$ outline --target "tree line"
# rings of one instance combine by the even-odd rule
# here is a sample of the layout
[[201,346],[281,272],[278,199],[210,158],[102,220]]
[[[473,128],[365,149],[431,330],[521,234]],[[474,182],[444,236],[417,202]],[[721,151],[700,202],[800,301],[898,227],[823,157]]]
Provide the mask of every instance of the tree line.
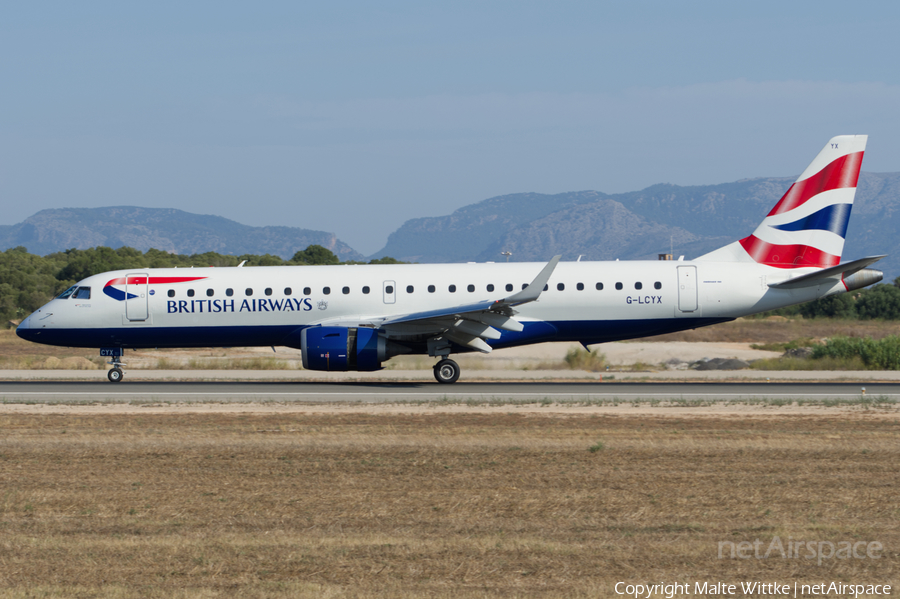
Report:
[[900,320],[900,277],[897,277],[892,284],[878,284],[864,289],[823,298],[810,302],[764,313],[758,316],[780,315],[785,316],[800,316],[804,318],[826,318],[872,320]]
[[[83,250],[72,249],[43,256],[28,253],[25,247],[16,247],[0,253],[0,322],[16,321],[20,320],[75,283],[89,276],[107,271],[125,269],[210,267],[233,267],[246,260],[246,266],[309,265],[365,264],[365,262],[343,262],[331,251],[321,245],[311,245],[305,249],[297,252],[289,261],[270,254],[259,255],[247,254],[236,256],[210,252],[188,255],[173,254],[153,248],[145,252],[129,247],[118,248],[98,247]],[[401,262],[389,257],[371,261],[366,264],[394,264]]]

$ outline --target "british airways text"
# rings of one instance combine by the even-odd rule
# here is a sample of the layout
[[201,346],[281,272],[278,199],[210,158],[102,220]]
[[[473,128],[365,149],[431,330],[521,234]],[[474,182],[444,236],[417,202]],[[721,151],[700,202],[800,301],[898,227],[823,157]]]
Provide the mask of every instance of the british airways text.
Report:
[[167,313],[202,313],[239,312],[275,312],[298,311],[308,311],[312,310],[311,298],[298,299],[287,298],[278,300],[266,299],[241,300],[240,306],[236,306],[236,300],[167,300]]

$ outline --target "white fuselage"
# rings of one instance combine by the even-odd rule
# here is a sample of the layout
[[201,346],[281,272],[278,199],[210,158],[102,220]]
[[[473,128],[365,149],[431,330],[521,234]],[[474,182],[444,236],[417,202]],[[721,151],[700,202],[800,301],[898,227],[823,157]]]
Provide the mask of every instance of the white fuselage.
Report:
[[[171,269],[134,269],[103,273],[79,281],[78,288],[90,288],[90,297],[54,299],[31,315],[19,328],[19,335],[40,343],[81,347],[168,347],[297,345],[300,329],[314,325],[375,326],[386,317],[503,299],[523,289],[545,265],[538,263],[488,263],[474,264],[297,266]],[[817,269],[781,269],[753,263],[688,261],[559,262],[539,300],[519,306],[515,318],[526,326],[522,332],[503,331],[499,339],[488,341],[495,348],[545,341],[580,341],[586,344],[645,336],[693,328],[806,301],[846,290],[838,277],[823,280],[821,285],[792,290],[771,288],[767,286]],[[414,328],[387,336],[411,340],[413,353],[420,353]]]

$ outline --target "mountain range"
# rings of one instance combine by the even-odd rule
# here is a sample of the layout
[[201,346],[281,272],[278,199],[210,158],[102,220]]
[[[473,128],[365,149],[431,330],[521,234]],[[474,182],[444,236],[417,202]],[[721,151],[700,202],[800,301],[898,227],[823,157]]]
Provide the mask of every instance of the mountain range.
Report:
[[31,253],[43,255],[72,248],[83,249],[98,246],[118,247],[129,246],[144,251],[152,248],[180,254],[204,253],[210,251],[228,255],[255,254],[273,254],[289,260],[296,252],[316,243],[327,248],[343,260],[364,260],[364,256],[336,237],[333,233],[282,226],[252,227],[218,216],[193,214],[181,210],[120,206],[103,208],[74,208],[42,210],[16,225],[0,226],[0,248],[5,249],[24,245]]
[[[575,260],[580,254],[585,260],[654,259],[662,252],[693,258],[751,234],[796,178],[759,178],[709,186],[682,186],[658,184],[636,192],[609,194],[593,191],[571,192],[552,195],[525,193],[500,196],[460,208],[448,216],[410,219],[389,236],[386,246],[372,257],[391,256],[404,261],[431,262],[502,261],[501,252],[511,252],[513,261],[540,261],[559,253],[567,260]],[[900,173],[863,173],[860,177],[843,255],[845,260],[874,255],[889,254],[874,267],[884,270],[886,282],[900,275],[900,238],[894,233],[900,229]]]
[[[460,208],[449,215],[408,220],[389,236],[386,246],[368,258],[390,256],[404,261],[431,263],[505,260],[501,252],[510,252],[514,261],[542,261],[561,253],[566,260],[656,259],[657,254],[670,252],[692,258],[750,234],[792,183],[794,178],[757,178],[722,184],[702,186],[655,185],[639,191],[618,194],[584,191],[555,194],[520,193],[495,197]],[[314,243],[332,250],[341,260],[365,260],[364,256],[331,233],[291,227],[250,227],[222,217],[194,214],[172,209],[121,207],[90,209],[83,208],[43,210],[16,225],[0,226],[0,250],[22,245],[33,253],[44,254],[71,248],[130,246],[145,251],[151,247],[178,253],[273,254],[286,258]],[[888,282],[900,274],[900,239],[894,232],[900,229],[900,173],[865,173],[861,173],[843,257],[847,260],[871,255],[888,254],[876,267],[882,269]]]

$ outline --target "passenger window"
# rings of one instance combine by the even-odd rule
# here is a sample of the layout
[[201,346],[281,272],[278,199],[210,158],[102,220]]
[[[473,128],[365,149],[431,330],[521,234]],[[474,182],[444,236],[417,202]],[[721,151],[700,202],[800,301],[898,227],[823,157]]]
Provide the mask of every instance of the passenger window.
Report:
[[307,296],[311,295],[311,288],[307,287],[305,287],[303,291],[303,293],[306,297]]
[[557,290],[560,291],[564,291],[565,287],[564,283],[558,283],[557,286]]
[[662,282],[656,282],[654,283],[654,287],[656,290],[660,290],[662,286],[661,283]]
[[474,292],[475,290],[475,286],[471,284],[470,283],[467,287],[468,292]]
[[71,286],[58,296],[58,299],[66,299],[70,297],[75,291],[77,288],[77,286]]
[[454,285],[449,285],[448,289],[450,293],[455,293],[456,291],[456,286]]
[[77,299],[91,299],[91,287],[79,287],[72,298]]
[[214,290],[212,289],[207,289],[206,294],[209,297],[213,297],[214,295]]
[[323,294],[325,295],[329,295],[331,290],[330,291],[330,287],[324,287],[323,290]]
[[577,282],[576,288],[579,292],[580,291],[584,290],[584,284],[580,282],[578,284]]
[[487,287],[487,291],[489,292],[493,292],[494,290],[494,285],[492,284],[488,284]]
[[410,285],[406,288],[407,293],[412,294],[414,291],[414,286]]
[[170,298],[175,296],[175,292],[173,289],[169,289],[171,290],[168,290],[167,294]]
[[511,284],[506,284],[505,288],[507,292],[512,292],[513,290],[513,285]]
[[226,296],[228,297],[232,297],[234,293],[233,289],[231,288],[227,288],[225,292]]
[[642,283],[640,282],[636,282],[635,285],[635,289],[637,290],[641,290],[642,288]]
[[528,284],[527,283],[523,283],[522,286],[522,290],[525,290],[528,286]]
[[436,289],[434,285],[429,285],[428,288],[427,287],[429,293],[434,293]]
[[393,294],[394,292],[394,287],[390,285],[389,285],[384,288],[384,292],[387,294]]
[[190,297],[194,297],[195,293],[193,289],[188,289],[187,292],[187,296]]
[[246,288],[245,291],[245,295],[247,296],[251,296],[253,295],[253,291],[252,288]]
[[362,293],[365,294],[369,294],[370,292],[370,287],[368,286],[364,286],[362,289]]
[[604,286],[602,282],[597,282],[595,286],[596,290],[603,290],[604,288]]
[[623,285],[621,282],[617,282],[615,285],[616,290],[621,290],[623,289]]
[[350,288],[348,286],[344,286],[342,289],[342,293],[347,296],[350,292]]
[[266,288],[264,292],[266,296],[271,296],[273,292],[272,289],[273,288]]
[[292,295],[292,288],[288,287],[287,286],[284,290],[284,295],[288,296]]
[[547,291],[549,289],[549,285],[547,284],[545,284],[543,290],[543,291]]

